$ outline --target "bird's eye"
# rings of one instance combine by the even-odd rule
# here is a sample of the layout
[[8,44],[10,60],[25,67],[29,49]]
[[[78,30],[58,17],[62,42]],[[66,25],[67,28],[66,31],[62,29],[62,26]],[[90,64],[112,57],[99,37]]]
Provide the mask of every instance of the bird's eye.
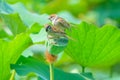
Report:
[[46,27],[46,32],[48,32],[51,28],[50,24],[49,26]]
[[48,31],[48,27],[44,30],[46,30],[47,33]]

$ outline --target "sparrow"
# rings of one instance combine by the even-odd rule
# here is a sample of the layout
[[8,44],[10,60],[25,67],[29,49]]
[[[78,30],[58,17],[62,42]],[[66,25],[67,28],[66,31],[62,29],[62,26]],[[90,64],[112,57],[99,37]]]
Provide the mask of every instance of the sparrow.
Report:
[[70,29],[70,24],[64,19],[60,17],[55,14],[51,14],[53,15],[50,15],[49,19],[52,23],[52,25],[56,27],[58,29],[62,31],[65,31],[66,29]]
[[48,39],[54,39],[63,38],[61,37],[66,38],[67,38],[75,41],[76,40],[72,38],[67,35],[66,34],[65,32],[58,29],[56,29],[56,26],[52,26],[48,24],[46,24],[45,27],[45,29],[48,35],[47,34]]
[[53,39],[62,37],[66,37],[66,33],[55,28],[57,27],[46,24],[45,27],[45,29],[48,35],[47,35],[49,39]]

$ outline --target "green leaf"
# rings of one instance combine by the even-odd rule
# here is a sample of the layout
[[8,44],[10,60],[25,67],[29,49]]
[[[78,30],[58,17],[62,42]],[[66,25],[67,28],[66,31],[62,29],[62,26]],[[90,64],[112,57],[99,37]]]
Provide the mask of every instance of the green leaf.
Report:
[[43,25],[49,22],[48,17],[48,15],[47,14],[39,15],[35,13],[32,13],[26,10],[26,9],[23,5],[22,3],[17,3],[13,5],[11,5],[15,12],[17,12],[20,16],[23,22],[28,26],[30,26],[34,24],[35,23],[40,23],[38,24]]
[[[14,40],[13,39],[10,43],[9,41],[9,45],[7,47],[8,51],[7,49],[6,53],[9,53],[11,58],[11,60],[10,58],[11,63],[15,63],[20,56],[23,51],[31,45],[32,45],[32,41],[31,38],[30,38],[28,33],[22,33],[18,35],[17,35]],[[17,54],[16,55],[16,53],[17,53]]]
[[[42,26],[40,25],[43,25],[49,22],[48,19],[48,15],[44,14],[43,15],[39,15],[34,13],[32,13],[26,10],[24,6],[20,3],[15,4],[13,5],[9,5],[5,3],[6,4],[2,4],[3,7],[0,8],[1,11],[0,16],[4,21],[14,35],[18,34],[22,32],[25,32],[27,28],[31,28],[30,29],[29,31],[33,33],[38,33],[38,30],[39,32]],[[4,9],[4,5],[5,6],[7,5],[9,6],[7,6],[9,10],[13,9],[12,10],[11,12],[4,11],[7,9]]]
[[52,41],[51,43],[49,39],[48,44],[47,46],[48,50],[50,53],[50,54],[57,55],[62,52],[63,52],[66,47],[68,43],[68,38],[61,38],[57,39],[53,39],[55,40],[52,39],[50,40],[55,42],[55,44],[53,44]]
[[63,52],[63,53],[60,54],[57,61],[55,62],[55,66],[59,66],[63,65],[67,62],[68,63],[73,63],[74,62],[67,54]]
[[25,31],[27,27],[25,25],[21,20],[18,14],[17,13],[11,14],[7,14],[1,13],[0,15],[6,24],[14,35],[18,34]]
[[0,65],[1,63],[0,70],[0,77],[1,75],[0,80],[9,80],[10,76],[10,64],[12,64],[16,63],[16,62],[20,56],[23,51],[32,44],[32,42],[30,38],[28,33],[22,33],[18,35],[13,39],[14,40],[7,42],[9,41],[1,40],[0,41]]
[[85,78],[89,79],[88,78],[92,80],[94,80],[92,73],[88,72],[86,73],[81,73],[81,76],[82,74]]
[[[8,80],[10,75],[10,67],[9,69],[8,61],[5,59],[8,59],[7,55],[8,57],[8,53],[6,54],[4,54],[5,49],[6,50],[8,44],[9,43],[5,41],[0,39],[0,65],[1,63],[0,70],[0,77],[1,75],[0,80]],[[9,57],[9,59],[10,59],[10,58]]]
[[5,38],[9,36],[11,34],[8,34],[6,30],[5,31],[6,27],[5,28],[3,22],[0,21],[0,38]]
[[32,40],[34,43],[39,42],[37,43],[41,42],[45,42],[43,41],[47,40],[47,34],[44,28],[42,28],[38,34],[31,34],[30,36]]
[[4,38],[9,36],[8,35],[3,29],[1,30],[0,31],[0,38]]
[[[38,76],[44,80],[49,80],[49,69],[48,65],[45,64],[36,60],[33,58],[32,57],[26,58],[22,56],[21,56],[17,63],[18,64],[12,65],[11,64],[11,68],[16,70],[16,71],[19,75],[23,76],[31,72],[33,72],[37,74]],[[69,73],[65,72],[55,68],[54,71],[54,76],[55,78],[53,79],[58,80],[84,80],[88,79],[89,80],[89,79],[90,78],[86,78],[85,76],[77,74]],[[90,80],[94,80],[92,79],[90,79]]]
[[37,23],[33,24],[29,31],[31,33],[35,33],[35,34],[39,33],[42,27],[42,26]]
[[12,13],[13,11],[13,10],[8,4],[3,1],[0,1],[0,13]]
[[17,13],[14,13],[13,7],[12,9],[11,6],[7,4],[4,2],[0,2],[1,6],[0,4],[1,8],[0,6],[0,16],[5,23],[8,28],[9,26],[10,31],[15,35],[20,33],[26,30],[26,27],[22,21]]
[[72,30],[70,33],[68,30],[68,35],[72,37],[76,41],[70,40],[69,39],[69,43],[66,50],[65,51],[67,54],[79,64],[83,66],[110,66],[116,63],[120,57],[120,30],[115,27],[111,25],[106,25],[101,28],[99,28],[91,24],[89,24],[84,22],[80,23],[82,24],[76,25],[77,27],[72,29]]

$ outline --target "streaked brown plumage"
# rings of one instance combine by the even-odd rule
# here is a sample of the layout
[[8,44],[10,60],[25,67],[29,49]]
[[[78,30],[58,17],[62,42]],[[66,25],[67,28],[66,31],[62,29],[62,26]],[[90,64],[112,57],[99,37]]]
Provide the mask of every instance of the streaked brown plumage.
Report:
[[58,29],[57,30],[55,26],[52,27],[51,25],[45,25],[46,32],[48,33],[48,37],[49,39],[53,38],[53,39],[62,37],[66,37],[66,34]]
[[67,38],[75,41],[76,40],[72,38],[68,36],[67,36],[65,32],[60,30],[57,28],[55,27],[57,26],[52,26],[48,24],[46,24],[45,27],[47,33],[48,33],[47,37],[49,38],[47,39],[57,39],[62,37],[66,37]]
[[64,19],[60,17],[55,14],[51,14],[53,15],[50,15],[49,19],[56,28],[62,31],[65,31],[66,29],[70,29],[70,24]]

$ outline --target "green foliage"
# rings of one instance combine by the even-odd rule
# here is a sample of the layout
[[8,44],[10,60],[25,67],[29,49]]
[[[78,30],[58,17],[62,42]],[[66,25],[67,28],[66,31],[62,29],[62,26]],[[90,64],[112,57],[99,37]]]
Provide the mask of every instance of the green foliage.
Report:
[[8,35],[3,29],[1,30],[0,31],[0,38],[8,37]]
[[[1,63],[1,67],[0,67],[0,75],[1,77],[0,78],[1,80],[6,79],[6,80],[9,79],[9,76],[10,76],[10,68],[8,67],[9,66],[9,64],[7,64],[8,62],[6,59],[8,59],[6,56],[8,55],[8,54],[5,55],[5,54],[3,54],[4,53],[4,51],[6,49],[5,46],[7,46],[8,43],[2,40],[0,40],[0,44],[1,46],[0,46],[0,63]],[[8,73],[6,74],[6,73]],[[5,58],[6,57],[6,58]],[[7,64],[7,65],[6,64]]]
[[25,31],[26,29],[27,28],[21,20],[18,14],[2,14],[1,12],[0,16],[2,17],[6,24],[10,29],[13,34],[16,35],[20,33]]
[[[18,59],[23,51],[27,48],[32,45],[32,41],[29,35],[31,34],[25,31],[27,31],[27,28],[23,21],[21,19],[18,13],[12,13],[14,12],[12,8],[7,4],[5,3],[0,3],[3,5],[0,7],[1,13],[0,11],[0,16],[6,25],[5,27],[8,27],[11,32],[13,33],[14,37],[11,39],[0,39],[0,64],[1,64],[0,71],[0,80],[8,80],[10,77],[10,64],[15,64]],[[5,30],[1,28],[1,31],[3,31]],[[32,25],[35,26],[37,25]],[[0,27],[2,27],[1,25]]]
[[[66,47],[68,43],[68,38],[64,38],[66,37],[62,38],[64,37],[56,39],[50,39],[52,40],[49,39],[48,43],[47,41],[47,45],[48,51],[51,53],[49,54],[57,55],[62,52],[63,52]],[[52,42],[53,42],[53,43],[52,44]]]
[[[49,69],[48,65],[47,65],[40,61],[38,61],[35,59],[31,57],[27,58],[26,58],[22,56],[21,56],[17,63],[18,64],[11,65],[11,68],[16,70],[16,71],[18,74],[23,76],[31,72],[37,73],[35,74],[37,75],[44,80],[49,80]],[[91,75],[92,77],[91,73],[86,73],[79,75],[80,74],[75,74],[64,72],[58,69],[54,68],[54,72],[55,80],[65,80],[63,79],[68,80],[84,80],[89,79],[87,80],[91,79],[89,80],[94,80],[94,78],[89,76]]]
[[[46,35],[45,29],[41,28],[45,25],[43,24],[49,23],[48,16],[48,14],[50,14],[56,13],[60,16],[64,18],[73,26],[71,30],[66,33],[73,39],[69,39],[69,45],[67,40],[65,40],[61,43],[60,39],[55,41],[59,44],[57,46],[55,45],[50,46],[50,48],[52,48],[50,52],[55,54],[55,55],[62,51],[67,46],[67,48],[65,51],[68,55],[63,54],[61,57],[61,53],[59,58],[62,57],[57,63],[56,65],[63,69],[65,64],[69,69],[69,66],[73,66],[76,62],[77,63],[84,67],[95,66],[103,66],[101,67],[108,66],[112,66],[119,61],[120,55],[120,30],[115,27],[111,25],[106,25],[101,28],[99,28],[91,24],[86,23],[84,22],[80,23],[80,20],[78,18],[82,18],[85,19],[87,15],[91,15],[88,13],[96,13],[97,17],[95,17],[95,23],[97,23],[101,25],[104,24],[107,18],[109,22],[109,18],[116,21],[110,21],[111,24],[116,23],[114,24],[119,24],[120,19],[119,10],[120,5],[119,4],[119,0],[112,0],[108,1],[102,0],[95,0],[97,1],[91,0],[44,0],[21,0],[22,3],[16,3],[17,2],[19,1],[17,0],[8,0],[6,1],[17,4],[11,4],[11,5],[4,2],[1,2],[5,0],[0,0],[0,65],[1,63],[0,70],[0,80],[9,80],[11,70],[10,68],[10,64],[12,64],[12,68],[16,70],[19,75],[26,76],[27,73],[33,72],[38,76],[40,80],[45,80],[43,79],[49,80],[49,70],[48,65],[45,64],[45,61],[42,55],[42,58],[38,57],[39,59],[40,60],[36,60],[32,57],[27,58],[23,57],[19,57],[25,49],[34,44],[44,44],[39,46],[45,46]],[[93,77],[91,73],[84,73],[76,74],[65,72],[61,70],[54,68],[55,76],[55,80],[65,80],[93,80]],[[35,11],[41,13],[47,13],[47,14],[37,14],[33,12]],[[88,20],[92,18],[91,16],[87,16],[90,17]],[[27,52],[28,51],[24,52],[29,54],[29,51]],[[30,11],[26,10],[30,8]],[[77,17],[77,18],[73,17],[73,15]],[[24,7],[26,5],[27,9]],[[34,51],[32,52],[36,55]],[[71,58],[68,57],[69,54]],[[70,60],[73,59],[74,61]],[[63,46],[60,45],[65,45]]]
[[13,11],[13,10],[9,5],[4,2],[4,0],[1,0],[0,3],[0,13],[12,13]]
[[75,38],[75,41],[71,40],[70,41],[65,52],[73,58],[71,59],[73,59],[78,63],[83,66],[110,66],[116,63],[118,60],[120,56],[120,30],[117,28],[111,25],[106,25],[101,28],[99,28],[91,24],[90,24],[83,22],[80,24],[75,26],[78,26],[74,28],[73,29],[71,32],[68,32],[69,36],[71,36],[74,40]]
[[[105,1],[103,4],[96,7],[95,7],[94,11],[96,11],[97,12],[99,16],[98,17],[97,23],[100,25],[103,25],[105,23],[104,20],[104,19],[109,18],[117,21],[120,22],[120,11],[119,13],[120,4],[119,6],[120,2],[119,0],[111,0],[109,1]],[[101,16],[101,14],[102,14],[102,15]],[[119,25],[118,24],[118,26],[119,26]]]
[[30,33],[34,33],[35,34],[39,33],[42,27],[42,26],[37,23],[36,23],[32,25],[29,31]]
[[0,46],[1,44],[0,49],[0,64],[1,62],[0,71],[0,77],[1,75],[0,79],[3,80],[8,80],[10,76],[10,64],[14,64],[16,62],[23,51],[24,50],[32,44],[32,42],[28,34],[26,33],[22,33],[18,35],[11,41],[8,41],[10,42],[1,39],[0,42]]
[[48,17],[48,15],[46,14],[39,15],[35,13],[32,13],[26,10],[26,8],[22,5],[24,4],[19,3],[15,3],[17,4],[11,5],[14,11],[18,13],[19,13],[20,16],[22,20],[26,25],[30,27],[32,25],[35,23],[40,23],[38,24],[43,25],[49,22]]

